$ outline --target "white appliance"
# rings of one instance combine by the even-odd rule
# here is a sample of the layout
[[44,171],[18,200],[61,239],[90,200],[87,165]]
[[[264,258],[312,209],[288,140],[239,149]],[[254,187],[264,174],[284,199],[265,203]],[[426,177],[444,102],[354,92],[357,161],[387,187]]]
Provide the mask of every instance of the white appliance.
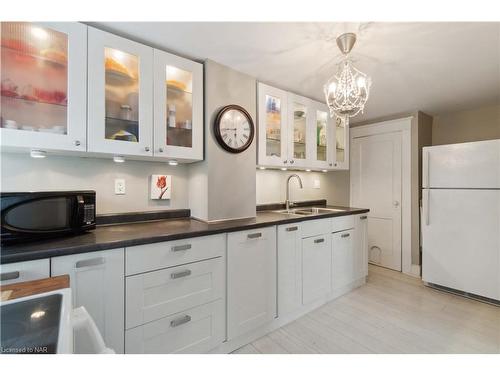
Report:
[[85,337],[86,345],[89,349],[88,353],[105,354],[111,354],[115,352],[111,349],[107,348],[95,323],[84,307],[72,308],[71,289],[67,288],[6,301],[0,304],[2,328],[0,346],[5,353],[52,353],[63,354],[74,353],[74,347],[73,343],[75,337]]
[[427,147],[423,147],[423,171],[422,212],[421,224],[423,257],[422,262],[422,277],[424,282],[491,299],[500,300],[500,140],[486,141]]

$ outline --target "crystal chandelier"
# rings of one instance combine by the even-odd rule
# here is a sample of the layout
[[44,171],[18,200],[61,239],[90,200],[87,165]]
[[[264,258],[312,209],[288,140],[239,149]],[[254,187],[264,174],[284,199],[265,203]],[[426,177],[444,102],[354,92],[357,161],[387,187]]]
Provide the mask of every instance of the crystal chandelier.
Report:
[[344,56],[342,60],[339,64],[337,73],[331,77],[324,87],[324,91],[331,117],[335,116],[347,118],[356,116],[359,112],[363,113],[364,107],[368,99],[371,83],[371,79],[365,74],[354,67],[349,55],[356,41],[356,35],[353,33],[346,33],[339,36],[336,41],[339,48]]

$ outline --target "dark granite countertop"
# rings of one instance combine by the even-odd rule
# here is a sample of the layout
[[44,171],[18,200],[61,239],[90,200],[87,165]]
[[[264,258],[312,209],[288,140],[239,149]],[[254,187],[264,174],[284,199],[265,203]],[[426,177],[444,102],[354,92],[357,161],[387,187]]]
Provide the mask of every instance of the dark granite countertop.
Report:
[[298,222],[323,218],[366,213],[368,209],[333,206],[325,206],[329,208],[345,209],[344,211],[306,216],[281,214],[270,211],[258,211],[256,218],[231,220],[211,224],[189,218],[182,218],[143,222],[98,226],[95,230],[82,234],[73,236],[14,245],[4,246],[0,249],[0,263],[8,263],[46,258],[58,256],[125,247],[201,236],[245,230],[274,225]]

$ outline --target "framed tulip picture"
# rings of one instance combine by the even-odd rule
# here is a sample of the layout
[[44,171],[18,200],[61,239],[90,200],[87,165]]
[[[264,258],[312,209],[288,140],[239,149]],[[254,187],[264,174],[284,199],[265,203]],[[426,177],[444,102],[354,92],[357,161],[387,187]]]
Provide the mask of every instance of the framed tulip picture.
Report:
[[152,175],[151,178],[150,199],[155,200],[166,200],[171,199],[172,184],[171,183],[171,175]]

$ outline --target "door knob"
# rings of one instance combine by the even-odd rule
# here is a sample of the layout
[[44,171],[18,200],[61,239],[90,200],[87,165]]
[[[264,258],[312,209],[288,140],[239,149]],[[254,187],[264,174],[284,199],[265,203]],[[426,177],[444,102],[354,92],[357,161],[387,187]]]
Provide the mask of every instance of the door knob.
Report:
[[398,207],[399,205],[399,200],[398,202],[397,200],[393,202],[394,207]]

